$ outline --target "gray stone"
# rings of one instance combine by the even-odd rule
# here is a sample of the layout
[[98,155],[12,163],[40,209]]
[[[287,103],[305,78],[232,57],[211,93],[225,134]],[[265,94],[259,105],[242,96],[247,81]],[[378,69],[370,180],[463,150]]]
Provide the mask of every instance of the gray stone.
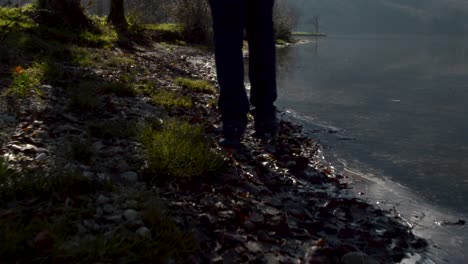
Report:
[[253,222],[246,220],[248,221],[243,222],[245,223],[243,224],[245,229],[249,231],[254,231],[256,228],[255,224]]
[[138,180],[138,175],[137,173],[132,171],[128,171],[128,172],[123,173],[122,172],[121,177],[128,182],[133,183],[137,182]]
[[6,123],[12,123],[16,122],[16,118],[12,116],[6,115],[2,115],[1,117],[0,115],[0,119]]
[[101,207],[97,207],[96,210],[96,212],[95,217],[98,218],[103,216],[104,214],[104,212],[102,208]]
[[135,200],[128,200],[127,202],[126,200],[124,207],[127,208],[137,208],[138,206],[138,202]]
[[84,177],[88,178],[92,178],[94,175],[94,173],[89,171],[84,171],[83,174]]
[[254,223],[263,223],[265,219],[265,217],[261,214],[255,212],[250,215],[249,220]]
[[142,227],[140,227],[136,232],[138,235],[142,237],[147,239],[151,239],[152,236],[151,231],[150,229],[144,226]]
[[281,214],[281,211],[273,207],[266,207],[264,210],[264,212],[266,215],[275,216]]
[[250,241],[246,243],[245,246],[249,251],[253,253],[257,253],[262,251],[262,249],[259,243],[252,241]]
[[117,222],[122,221],[122,215],[113,215],[105,217],[106,220],[113,222]]
[[106,204],[110,202],[110,198],[108,198],[108,197],[101,194],[100,194],[97,199],[96,202],[99,204]]
[[124,211],[124,215],[125,219],[131,222],[132,222],[136,221],[139,217],[139,213],[136,210],[132,209],[128,209]]
[[48,157],[49,156],[45,153],[41,153],[37,155],[35,159],[37,161],[46,161]]
[[110,176],[108,174],[102,173],[98,173],[97,176],[99,180],[103,181],[110,180]]
[[95,231],[99,230],[99,225],[93,220],[85,220],[84,219],[83,224],[86,228],[90,230]]
[[105,213],[109,214],[113,213],[115,209],[112,205],[108,204],[105,204],[103,208],[103,209]]

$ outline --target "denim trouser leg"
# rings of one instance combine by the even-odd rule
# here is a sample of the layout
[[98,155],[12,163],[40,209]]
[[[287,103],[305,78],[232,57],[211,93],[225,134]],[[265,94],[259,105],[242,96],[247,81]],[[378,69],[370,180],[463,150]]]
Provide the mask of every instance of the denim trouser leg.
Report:
[[245,27],[245,19],[246,13],[245,4],[246,0],[210,0],[213,20],[213,25],[215,48],[215,56],[218,80],[220,87],[220,95],[218,104],[223,120],[234,119],[245,119],[250,107],[244,84],[244,71],[242,50],[243,44],[243,31]]
[[246,4],[247,6],[246,27],[249,44],[249,76],[251,84],[251,93],[250,102],[255,108],[257,113],[268,115],[274,114],[276,108],[273,103],[277,98],[276,75],[276,67],[274,31],[273,22],[273,12],[274,0],[247,0]]

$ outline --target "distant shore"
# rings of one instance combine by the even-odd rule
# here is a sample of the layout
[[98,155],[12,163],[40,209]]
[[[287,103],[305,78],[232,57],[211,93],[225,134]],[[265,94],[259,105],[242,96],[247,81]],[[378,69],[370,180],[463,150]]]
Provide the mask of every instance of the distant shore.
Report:
[[317,32],[293,32],[292,35],[295,36],[303,36],[320,37],[326,37],[327,35],[328,34]]

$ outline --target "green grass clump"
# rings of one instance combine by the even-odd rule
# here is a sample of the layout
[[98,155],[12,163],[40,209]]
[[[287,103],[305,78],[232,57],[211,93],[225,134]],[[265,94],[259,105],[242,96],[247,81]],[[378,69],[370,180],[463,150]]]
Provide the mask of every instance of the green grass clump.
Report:
[[159,88],[152,96],[152,100],[154,104],[160,105],[169,110],[180,108],[186,109],[191,108],[193,104],[191,98],[184,96],[179,95],[174,92],[166,90],[160,89]]
[[122,65],[126,66],[131,65],[135,63],[134,59],[126,57],[114,56],[112,56],[112,57],[105,61],[104,64],[106,66],[113,67],[122,66]]
[[183,27],[179,24],[167,23],[164,23],[160,24],[147,24],[143,25],[143,26],[146,30],[168,32],[177,33],[182,33],[183,29]]
[[184,88],[189,89],[196,92],[207,93],[214,93],[217,91],[216,90],[213,84],[207,81],[203,80],[197,80],[186,78],[185,78],[180,77],[175,80],[175,84],[176,84]]
[[75,174],[49,175],[43,175],[39,173],[20,172],[10,169],[5,161],[0,160],[0,204],[1,204],[14,200],[24,200],[24,199],[50,196],[54,193],[65,193],[68,195],[90,193],[96,189],[89,179],[81,175]]
[[145,81],[136,85],[135,88],[137,92],[137,93],[148,96],[152,96],[155,92],[155,85],[153,82],[149,81]]
[[184,122],[168,120],[160,129],[149,126],[142,129],[140,136],[140,140],[143,145],[148,161],[148,165],[147,172],[156,179],[158,177],[173,177],[185,179],[196,177],[214,175],[221,172],[224,168],[224,159],[222,155],[211,148],[200,127],[194,126]]

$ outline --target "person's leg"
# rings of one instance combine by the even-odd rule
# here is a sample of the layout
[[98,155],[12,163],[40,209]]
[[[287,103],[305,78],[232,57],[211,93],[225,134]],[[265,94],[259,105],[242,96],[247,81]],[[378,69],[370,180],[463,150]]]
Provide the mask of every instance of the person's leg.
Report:
[[270,133],[275,134],[277,129],[276,110],[274,103],[277,98],[276,75],[276,55],[273,24],[273,10],[274,0],[256,0],[247,2],[247,18],[246,23],[247,35],[249,43],[249,76],[252,87],[250,101],[255,108],[253,112],[255,119],[256,132],[260,134]]
[[215,48],[215,55],[218,81],[220,88],[219,109],[224,118],[229,118],[239,116],[245,116],[249,110],[249,104],[244,85],[244,71],[242,50],[243,44],[243,33],[245,25],[245,1],[241,0],[210,0],[213,19],[213,25]]
[[243,44],[243,34],[245,26],[245,0],[210,0],[210,4],[212,13],[215,48],[215,55],[218,81],[220,88],[220,96],[218,102],[219,109],[222,116],[224,136],[239,140],[244,131],[246,122],[246,116],[250,108],[248,99],[244,85],[244,71],[242,50]]

